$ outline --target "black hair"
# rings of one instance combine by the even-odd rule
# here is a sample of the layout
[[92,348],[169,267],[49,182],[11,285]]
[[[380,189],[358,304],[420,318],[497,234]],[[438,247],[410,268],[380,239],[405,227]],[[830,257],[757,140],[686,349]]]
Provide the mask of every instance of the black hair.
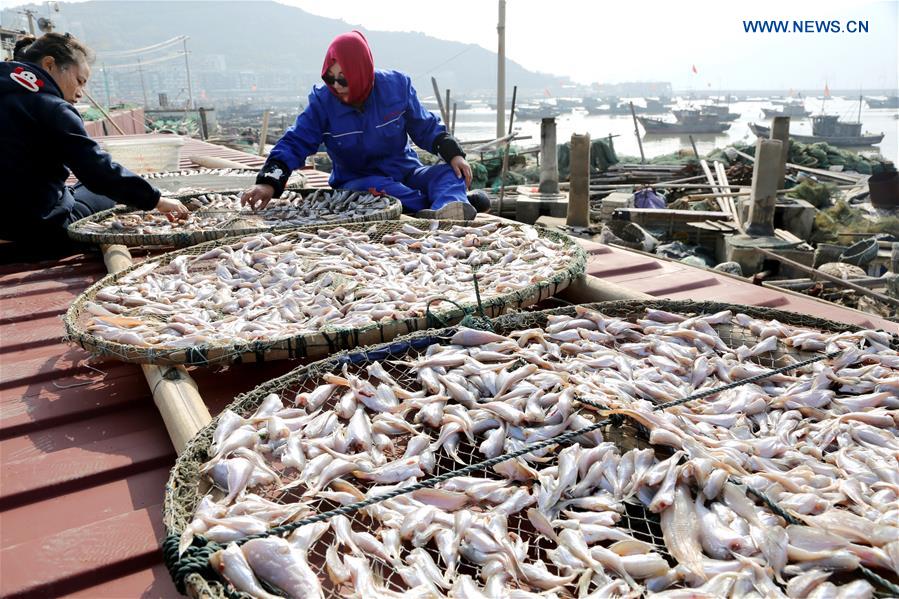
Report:
[[14,48],[14,60],[22,62],[37,64],[46,56],[52,56],[59,68],[65,68],[73,64],[84,62],[90,64],[94,58],[93,52],[69,33],[61,34],[52,32],[44,34],[39,39],[32,35],[27,35],[17,41]]

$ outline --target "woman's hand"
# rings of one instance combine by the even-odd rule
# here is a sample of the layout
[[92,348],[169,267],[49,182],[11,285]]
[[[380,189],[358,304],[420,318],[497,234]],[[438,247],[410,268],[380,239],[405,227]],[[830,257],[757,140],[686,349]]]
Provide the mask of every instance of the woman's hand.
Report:
[[187,218],[189,215],[189,211],[183,203],[177,200],[165,197],[161,197],[156,206],[156,210],[166,215],[167,218],[171,221],[179,220]]
[[458,179],[464,176],[466,185],[466,189],[470,189],[472,177],[472,171],[468,162],[461,156],[456,156],[451,160],[450,165]]
[[241,198],[241,206],[249,206],[253,210],[261,210],[265,208],[271,200],[274,194],[274,187],[267,184],[257,184],[245,191]]

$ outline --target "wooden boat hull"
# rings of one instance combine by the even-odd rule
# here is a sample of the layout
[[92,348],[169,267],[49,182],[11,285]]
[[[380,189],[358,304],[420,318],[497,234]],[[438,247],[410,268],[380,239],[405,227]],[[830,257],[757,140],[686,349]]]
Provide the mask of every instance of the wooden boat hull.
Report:
[[[869,146],[878,144],[883,140],[884,134],[847,137],[837,137],[806,135],[802,135],[790,133],[790,138],[798,142],[805,143],[812,143],[825,142],[831,145],[839,147],[854,147]],[[758,137],[768,138],[770,134],[770,128],[750,122],[749,126],[753,133]]]
[[730,127],[730,123],[688,124],[676,123],[672,123],[644,117],[637,117],[647,133],[652,134],[685,134],[722,133]]

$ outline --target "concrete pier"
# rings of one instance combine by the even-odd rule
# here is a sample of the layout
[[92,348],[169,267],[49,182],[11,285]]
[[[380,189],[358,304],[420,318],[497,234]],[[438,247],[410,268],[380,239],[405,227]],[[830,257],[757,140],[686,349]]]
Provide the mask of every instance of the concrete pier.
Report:
[[558,170],[556,124],[554,117],[542,118],[541,125],[541,146],[540,159],[541,163],[540,174],[540,180],[538,189],[541,194],[559,194],[559,172]]
[[770,139],[775,140],[779,140],[782,144],[780,159],[779,176],[777,186],[778,189],[784,189],[786,165],[788,161],[789,149],[789,133],[790,117],[786,116],[780,116],[773,119],[770,135]]

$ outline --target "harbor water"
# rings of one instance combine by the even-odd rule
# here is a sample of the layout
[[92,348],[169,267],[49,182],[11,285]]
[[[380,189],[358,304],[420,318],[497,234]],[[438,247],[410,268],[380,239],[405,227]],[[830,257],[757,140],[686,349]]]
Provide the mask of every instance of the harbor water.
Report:
[[[568,140],[573,133],[589,133],[593,139],[612,135],[616,151],[621,156],[639,156],[639,148],[634,132],[634,123],[631,115],[589,115],[584,111],[577,109],[557,116],[557,137],[560,143]],[[758,99],[729,103],[730,112],[741,114],[728,130],[720,134],[694,134],[693,138],[701,155],[736,142],[755,143],[755,137],[747,126],[752,122],[769,126],[761,108],[778,108],[769,100]],[[860,148],[848,148],[865,153],[878,153],[895,163],[899,157],[899,112],[895,109],[870,109],[863,103],[861,112],[862,132],[883,133],[885,138],[879,145]],[[489,108],[457,110],[455,134],[462,140],[494,139],[496,131],[495,112]],[[645,155],[649,158],[692,148],[687,134],[645,134],[641,125],[640,134]],[[841,120],[855,122],[858,118],[859,101],[840,98],[829,98],[822,103],[827,114],[839,115]],[[513,127],[523,136],[533,136],[530,140],[517,142],[524,146],[539,145],[540,122],[536,120],[516,120]],[[812,135],[810,118],[791,118],[791,133]],[[806,109],[813,114],[821,114],[822,99],[809,98],[805,100]],[[679,101],[674,108],[698,107],[699,103]],[[647,116],[673,121],[673,114]],[[642,101],[635,99],[635,106]]]

